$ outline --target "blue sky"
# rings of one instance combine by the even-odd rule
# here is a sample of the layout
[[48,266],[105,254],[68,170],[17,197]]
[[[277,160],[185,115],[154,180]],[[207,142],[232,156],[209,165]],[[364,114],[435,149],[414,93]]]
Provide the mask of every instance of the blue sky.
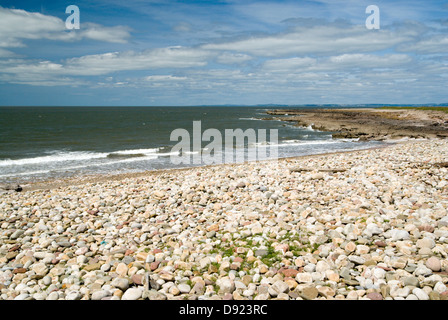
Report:
[[[99,0],[95,1],[8,1],[0,0],[0,105],[148,105],[293,104],[436,103],[448,103],[448,1],[336,0],[292,1],[164,1],[160,0],[140,1]],[[68,15],[64,11],[69,4],[80,8],[80,30],[67,30],[65,24]],[[366,11],[368,5],[376,5],[380,11],[380,30],[369,30],[364,23],[369,15]]]

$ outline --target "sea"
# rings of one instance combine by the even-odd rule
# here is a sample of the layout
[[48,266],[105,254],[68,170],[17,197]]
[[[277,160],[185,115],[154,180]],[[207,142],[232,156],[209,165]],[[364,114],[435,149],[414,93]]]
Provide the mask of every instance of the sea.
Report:
[[[271,109],[296,109],[302,106],[287,107],[269,106],[243,107],[229,106],[201,106],[199,107],[0,107],[0,184],[24,184],[90,175],[117,174],[205,165],[210,163],[187,161],[180,163],[174,163],[172,155],[180,151],[172,151],[179,145],[180,137],[173,140],[172,133],[177,129],[190,133],[190,138],[193,142],[194,123],[200,121],[202,133],[209,129],[217,129],[222,135],[224,144],[225,130],[230,129],[252,130],[257,133],[268,132],[263,142],[258,134],[256,143],[247,139],[245,149],[271,147],[275,144],[277,157],[281,158],[370,148],[384,143],[375,141],[358,141],[354,139],[332,139],[332,132],[322,132],[309,127],[301,127],[290,121],[276,120],[266,120],[273,117],[265,113]],[[200,147],[205,151],[210,141],[200,140]],[[277,132],[276,142],[269,133]],[[187,150],[182,150],[183,156],[190,154]],[[322,106],[308,106],[305,108],[322,108]],[[191,150],[191,155],[198,151]],[[247,157],[239,161],[247,161]]]

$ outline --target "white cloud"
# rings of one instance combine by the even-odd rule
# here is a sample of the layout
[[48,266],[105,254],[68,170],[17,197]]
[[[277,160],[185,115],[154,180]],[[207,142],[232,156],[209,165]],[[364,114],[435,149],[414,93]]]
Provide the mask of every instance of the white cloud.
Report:
[[312,66],[316,64],[317,60],[313,58],[307,57],[304,58],[296,57],[295,58],[283,59],[275,59],[264,62],[263,66],[263,70],[273,72],[290,72],[294,70],[301,69],[307,69]]
[[145,81],[154,82],[165,81],[169,82],[174,81],[182,81],[187,80],[187,77],[181,77],[169,75],[152,75],[144,78]]
[[117,43],[127,43],[130,36],[130,28],[122,26],[107,27],[92,23],[83,23],[80,30],[72,31],[70,32],[75,40],[88,39],[106,42]]
[[437,35],[432,35],[424,38],[415,42],[402,44],[396,49],[403,52],[412,52],[420,54],[444,53],[448,52],[448,34],[435,34]]
[[262,71],[267,72],[291,74],[317,72],[340,72],[351,73],[355,70],[368,70],[382,68],[395,68],[404,66],[412,62],[412,58],[410,56],[403,54],[387,54],[382,56],[370,54],[343,54],[335,56],[316,58],[305,57],[303,58],[299,57],[283,59],[274,59],[265,61],[262,66]]
[[239,64],[252,60],[253,58],[247,54],[237,53],[224,52],[217,57],[217,62],[222,64],[226,64],[230,65]]
[[[59,63],[48,61],[30,61],[23,59],[11,59],[0,61],[0,74],[9,74],[9,79],[15,76],[18,82],[22,79],[21,75],[27,74],[27,79],[37,79],[32,83],[38,85],[38,79],[57,79],[63,76],[99,76],[122,71],[145,70],[169,68],[188,68],[205,66],[212,55],[207,51],[200,49],[177,47],[169,47],[167,48],[160,48],[136,53],[131,51],[125,52],[115,52],[93,55],[88,55],[77,58],[72,58]],[[153,76],[146,79],[147,81],[154,80],[160,81],[175,80],[182,80],[182,77]]]
[[18,9],[9,9],[0,7],[0,47],[7,47],[11,48],[18,47],[25,47],[24,40],[31,40],[44,39],[64,41],[70,41],[86,39],[116,43],[125,43],[130,37],[130,28],[121,26],[107,27],[92,23],[81,23],[81,29],[68,31],[65,26],[65,22],[57,17],[46,15],[36,12],[30,12]]
[[7,50],[0,48],[0,58],[7,58],[14,57],[15,55],[14,53],[8,50]]
[[132,51],[124,52],[117,52],[93,55],[89,55],[78,58],[69,59],[65,64],[72,74],[87,75],[100,75],[118,71],[135,70],[142,70],[166,68],[179,68],[198,67],[206,65],[208,60],[211,56],[210,52],[204,50],[184,47],[170,47],[166,48],[159,48],[136,53]]
[[305,28],[299,27],[288,33],[250,37],[245,39],[219,43],[212,43],[203,45],[203,49],[234,51],[265,57],[278,57],[292,55],[319,54],[333,54],[359,52],[369,52],[382,50],[394,47],[396,45],[407,41],[411,41],[415,35],[415,30],[409,30],[405,29],[398,32],[389,29],[372,31],[365,28],[365,26],[347,25],[336,24],[320,25]]

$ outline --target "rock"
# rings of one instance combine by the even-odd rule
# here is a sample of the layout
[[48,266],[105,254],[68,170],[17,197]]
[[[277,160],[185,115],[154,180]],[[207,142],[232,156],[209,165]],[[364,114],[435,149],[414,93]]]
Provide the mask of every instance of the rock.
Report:
[[52,279],[51,277],[47,275],[48,276],[43,277],[42,282],[44,285],[48,286],[52,283]]
[[316,299],[319,293],[319,292],[316,288],[312,286],[308,286],[308,287],[303,288],[300,293],[300,295],[303,299],[307,300],[311,300]]
[[299,272],[298,270],[292,269],[286,269],[282,270],[282,272],[285,277],[288,277],[295,278],[296,276]]
[[338,273],[336,271],[332,270],[327,270],[325,273],[326,276],[328,280],[336,282],[339,282],[340,278]]
[[48,269],[46,265],[43,263],[37,263],[32,266],[32,270],[36,273],[36,275],[42,278],[48,273]]
[[439,259],[435,257],[431,257],[426,261],[425,265],[431,270],[437,272],[441,270],[441,264]]
[[289,290],[289,285],[283,281],[281,280],[277,280],[277,281],[273,283],[271,287],[269,288],[269,292],[271,295],[272,296],[278,296],[278,294],[283,293],[287,293]]
[[112,280],[111,285],[123,291],[123,292],[127,290],[129,287],[129,280],[125,278],[118,277]]
[[435,244],[434,240],[426,237],[425,238],[417,240],[416,245],[419,248],[427,248],[431,249],[435,247]]
[[[152,301],[153,300],[167,300],[167,296],[161,292],[160,292],[153,290],[148,290],[150,291],[146,291],[142,294],[142,298],[146,298]],[[128,291],[130,290],[129,288]]]
[[69,291],[66,295],[65,300],[80,300],[82,296],[82,295],[79,291],[75,290],[71,290],[73,291]]
[[139,288],[129,288],[124,293],[121,299],[122,300],[137,300],[141,298],[143,293],[143,289]]
[[316,272],[323,273],[328,270],[330,269],[330,265],[327,262],[323,261],[318,261],[316,265]]
[[318,288],[318,291],[320,295],[326,298],[329,298],[334,297],[335,293],[335,290],[332,288],[327,286],[323,286]]
[[226,278],[222,278],[217,280],[217,284],[219,285],[219,291],[224,294],[227,293],[233,293],[233,292],[235,289],[235,285],[233,280]]
[[128,270],[128,266],[124,263],[119,263],[116,268],[115,272],[121,277],[126,277],[127,275]]
[[365,263],[365,259],[359,256],[354,255],[350,255],[348,258],[348,260],[358,265],[361,265]]
[[144,281],[144,276],[141,274],[133,274],[131,277],[132,283],[136,284],[137,285],[143,285]]
[[405,230],[398,229],[394,229],[389,231],[390,237],[392,241],[406,240],[410,239],[410,237],[409,233]]
[[369,223],[366,227],[363,233],[369,237],[374,236],[372,235],[377,235],[382,234],[384,230],[376,225],[375,223]]
[[109,291],[105,290],[99,290],[94,292],[93,291],[91,298],[93,300],[102,300],[102,299],[111,295]]
[[393,287],[392,287],[390,291],[390,295],[395,298],[398,297],[407,297],[410,293],[410,288],[408,287],[404,287],[402,288],[395,286]]
[[11,234],[10,238],[11,240],[15,240],[21,237],[25,232],[26,231],[22,230],[19,229],[15,231]]
[[379,293],[375,292],[370,292],[372,293],[368,293],[366,297],[371,300],[383,300],[383,296]]
[[312,275],[309,273],[298,273],[295,278],[298,283],[312,283],[313,281]]
[[433,290],[438,293],[440,294],[448,290],[447,286],[442,282],[440,281],[438,282],[434,285],[434,286]]
[[200,268],[203,269],[207,268],[208,266],[211,262],[211,261],[209,257],[206,257],[202,258],[199,262]]
[[27,272],[27,269],[25,268],[16,268],[13,270],[13,274],[16,274],[23,273]]
[[259,257],[257,256],[263,257],[267,255],[268,253],[268,249],[256,249],[254,252],[254,256]]
[[418,276],[427,276],[432,274],[432,270],[427,267],[424,265],[419,265],[414,272],[415,275]]
[[101,268],[101,264],[99,263],[91,263],[93,264],[86,265],[84,268],[84,270],[90,272],[90,271],[99,270]]
[[426,232],[433,233],[435,228],[432,226],[427,224],[423,224],[419,226],[418,225],[418,230],[422,232],[422,231]]
[[395,258],[391,259],[391,264],[393,268],[400,269],[404,269],[406,267],[407,263],[407,259],[400,257],[393,257]]
[[178,287],[174,285],[169,288],[169,293],[173,295],[174,296],[176,296],[180,294],[180,291]]
[[196,282],[193,287],[192,290],[195,294],[199,295],[203,295],[205,291],[205,289],[204,284],[200,283],[201,282]]
[[404,278],[403,281],[404,286],[412,286],[417,287],[419,286],[419,282],[418,278],[413,276],[409,276]]
[[412,291],[413,294],[420,300],[429,300],[429,297],[427,293],[423,290],[419,288],[414,288]]
[[155,261],[155,256],[151,254],[148,254],[146,257],[145,262],[147,263],[151,263]]
[[30,295],[27,293],[23,293],[21,294],[20,294],[13,299],[16,300],[27,300],[27,297],[28,299]]
[[54,292],[50,292],[47,296],[45,300],[49,300],[54,301],[52,300],[57,300],[59,299],[59,295],[58,292],[52,291]]
[[189,293],[191,291],[191,287],[187,284],[186,283],[182,283],[177,286],[181,294],[182,293]]
[[440,300],[440,295],[439,293],[435,291],[431,291],[429,294],[429,299],[432,300]]

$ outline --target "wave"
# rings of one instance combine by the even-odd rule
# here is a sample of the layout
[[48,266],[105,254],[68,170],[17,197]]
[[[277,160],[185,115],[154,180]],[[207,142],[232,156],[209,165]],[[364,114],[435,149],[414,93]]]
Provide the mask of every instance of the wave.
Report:
[[239,118],[239,120],[256,120],[265,121],[263,119],[251,117],[249,118]]
[[132,155],[139,154],[148,155],[156,153],[159,151],[159,148],[151,148],[147,149],[140,149],[124,150],[116,151],[110,154],[125,155]]
[[110,153],[106,156],[109,158],[123,159],[134,158],[142,157],[153,156],[159,151],[159,148],[151,148],[149,149],[144,149],[124,150],[118,151]]
[[34,165],[39,164],[59,162],[72,161],[81,161],[93,159],[106,158],[109,153],[87,152],[83,152],[63,152],[57,153],[50,155],[31,158],[28,158],[13,160],[10,159],[0,160],[0,167],[12,166],[17,165],[17,166],[26,165]]
[[[258,147],[271,147],[275,146],[276,147],[292,146],[296,146],[317,145],[324,145],[342,143],[340,142],[342,141],[338,140],[328,139],[330,140],[314,140],[310,141],[298,140],[285,140],[278,143],[270,143],[266,141],[254,144]],[[341,142],[345,142],[347,141],[343,141]]]
[[310,125],[304,128],[308,131],[315,132],[319,130],[315,130],[313,127],[314,124],[310,124]]
[[18,159],[15,160],[9,159],[0,160],[0,167],[18,166],[51,164],[67,162],[85,161],[99,159],[111,159],[124,160],[134,158],[152,157],[157,156],[158,148],[153,148],[149,149],[121,150],[120,151],[108,152],[73,151],[53,151],[52,154],[38,157]]

